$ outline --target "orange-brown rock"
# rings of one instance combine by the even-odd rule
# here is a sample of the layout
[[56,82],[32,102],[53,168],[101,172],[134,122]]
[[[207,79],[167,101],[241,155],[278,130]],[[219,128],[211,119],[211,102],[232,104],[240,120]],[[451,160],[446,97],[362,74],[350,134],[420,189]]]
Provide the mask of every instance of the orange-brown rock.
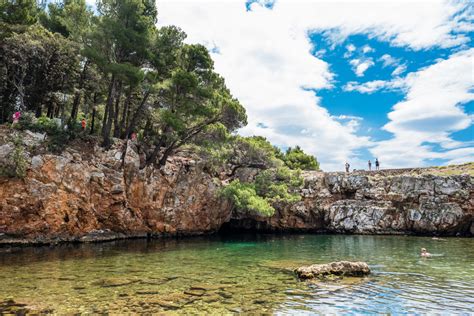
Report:
[[[122,166],[122,159],[125,143],[121,142],[108,151],[93,145],[82,150],[76,146],[69,147],[60,155],[46,154],[34,155],[27,152],[29,165],[25,179],[0,178],[0,242],[50,242],[66,240],[77,240],[88,241],[152,235],[191,235],[215,232],[230,217],[231,207],[228,202],[219,198],[216,192],[219,187],[218,182],[201,169],[201,164],[190,158],[173,157],[162,171],[152,167],[139,168],[140,160],[133,143],[129,140]],[[34,142],[34,138],[25,133],[24,142]]]

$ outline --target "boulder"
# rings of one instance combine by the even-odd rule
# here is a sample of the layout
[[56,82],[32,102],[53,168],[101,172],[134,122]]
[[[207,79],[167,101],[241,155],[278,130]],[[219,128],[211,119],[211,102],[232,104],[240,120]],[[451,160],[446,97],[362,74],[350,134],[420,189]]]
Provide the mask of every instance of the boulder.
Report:
[[327,278],[325,277],[338,276],[361,277],[370,274],[370,269],[366,262],[360,262],[341,261],[337,262],[333,262],[326,264],[316,264],[308,266],[298,267],[300,268],[295,269],[295,272],[300,279]]

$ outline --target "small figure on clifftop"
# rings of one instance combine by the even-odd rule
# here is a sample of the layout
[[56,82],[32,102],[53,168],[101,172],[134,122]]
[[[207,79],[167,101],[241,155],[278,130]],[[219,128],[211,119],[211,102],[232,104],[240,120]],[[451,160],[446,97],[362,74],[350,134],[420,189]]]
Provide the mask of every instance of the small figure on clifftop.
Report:
[[372,164],[370,160],[368,160],[368,170],[371,171],[371,168]]
[[350,165],[347,161],[345,164],[345,169],[347,173],[349,173]]
[[19,111],[18,111],[14,113],[12,117],[13,121],[12,126],[18,123],[21,116],[21,112]]
[[380,164],[378,160],[378,158],[376,158],[375,161],[376,170],[380,170]]
[[85,118],[84,117],[81,121],[81,125],[82,131],[85,131],[87,123],[86,122]]
[[419,254],[423,257],[431,257],[431,254],[427,252],[428,251],[424,248],[421,248],[421,254]]

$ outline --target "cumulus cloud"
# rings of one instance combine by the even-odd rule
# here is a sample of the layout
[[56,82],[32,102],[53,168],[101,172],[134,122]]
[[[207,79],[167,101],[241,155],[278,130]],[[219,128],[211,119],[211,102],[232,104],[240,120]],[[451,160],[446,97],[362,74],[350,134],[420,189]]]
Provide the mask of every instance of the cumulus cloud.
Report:
[[348,58],[351,57],[356,50],[357,49],[355,45],[351,44],[347,44],[349,45],[346,45],[346,51],[344,55],[343,54],[344,58]]
[[[474,149],[471,143],[457,142],[450,137],[451,133],[468,128],[473,123],[473,116],[465,112],[462,105],[474,100],[473,62],[474,58],[474,49],[469,49],[452,55],[447,59],[408,75],[402,80],[407,92],[405,99],[394,106],[388,117],[390,121],[384,126],[385,130],[393,134],[393,138],[376,144],[371,150],[374,155],[380,157],[385,157],[387,166],[400,166],[423,165],[430,159],[447,159],[452,162],[469,161],[474,160]],[[442,150],[435,150],[435,146],[439,146]]]
[[[471,26],[470,22],[465,19],[453,20],[464,9],[464,5],[456,2],[422,2],[415,4],[408,2],[344,2],[343,6],[322,1],[300,1],[280,0],[275,2],[272,9],[259,3],[253,3],[247,11],[244,1],[202,1],[158,0],[159,25],[177,24],[187,32],[189,42],[202,43],[217,53],[213,53],[217,71],[223,75],[230,89],[246,108],[249,116],[249,125],[240,132],[245,135],[261,135],[267,137],[274,144],[285,147],[298,144],[311,153],[316,155],[326,170],[340,169],[344,161],[355,156],[356,150],[372,145],[370,138],[357,136],[357,128],[352,120],[335,119],[320,103],[317,90],[332,88],[334,78],[322,53],[316,57],[311,54],[312,48],[307,35],[313,32],[321,32],[336,44],[353,34],[366,34],[399,46],[406,46],[416,50],[434,46],[449,47],[466,43],[469,38],[460,32]],[[374,61],[370,59],[361,60],[355,71],[362,75]]]
[[350,61],[350,63],[353,67],[353,69],[356,75],[360,77],[362,77],[367,69],[374,65],[373,59],[371,58],[366,58],[364,59],[354,59]]
[[384,54],[378,59],[383,63],[383,67],[394,66],[392,65],[397,65],[400,63],[400,59],[395,58],[392,56],[388,54]]
[[362,47],[362,51],[364,54],[368,53],[376,51],[371,47],[369,45],[365,45]]
[[353,44],[348,44],[346,47],[347,51],[349,52],[353,52],[357,49],[356,48]]

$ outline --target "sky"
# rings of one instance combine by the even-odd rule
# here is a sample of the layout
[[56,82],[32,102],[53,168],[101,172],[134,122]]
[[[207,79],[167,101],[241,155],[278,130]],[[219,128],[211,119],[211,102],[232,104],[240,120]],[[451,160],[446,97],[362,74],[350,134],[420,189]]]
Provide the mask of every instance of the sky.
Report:
[[474,161],[474,50],[473,46],[474,26],[474,6],[472,1],[374,1],[320,1],[286,0],[266,1],[224,0],[218,1],[158,0],[158,25],[178,25],[188,34],[187,43],[202,43],[208,48],[215,62],[216,71],[224,77],[227,85],[247,110],[249,124],[238,132],[244,136],[257,135],[265,136],[270,142],[284,149],[298,145],[308,152],[316,156],[323,170],[342,170],[346,161],[351,164],[351,169],[366,169],[368,160],[379,159],[382,168],[418,167],[459,163]]

